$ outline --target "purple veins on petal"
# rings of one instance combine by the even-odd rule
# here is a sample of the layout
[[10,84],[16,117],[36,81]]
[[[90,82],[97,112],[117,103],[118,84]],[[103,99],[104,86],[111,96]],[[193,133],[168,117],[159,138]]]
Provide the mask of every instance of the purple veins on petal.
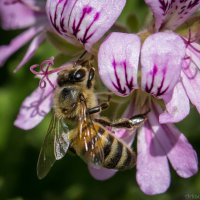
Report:
[[[39,124],[47,113],[51,110],[53,94],[54,89],[49,85],[47,84],[48,85],[44,88],[41,88],[39,87],[29,96],[23,102],[16,120],[15,120],[14,124],[18,127],[25,130],[28,130],[33,128]],[[56,76],[52,76],[51,79],[51,81],[56,81]]]
[[58,7],[61,2],[62,1],[59,1],[56,6],[55,13],[54,11],[54,16],[52,16],[52,14],[49,10],[48,12],[50,20],[53,26],[59,34],[60,32],[61,34],[59,27],[58,27],[56,22],[57,16],[57,11]]
[[[134,88],[133,83],[133,78],[132,76],[129,82],[128,78],[127,67],[126,61],[119,62],[121,63],[115,61],[115,59],[113,59],[112,66],[113,64],[114,71],[116,82],[116,84],[113,80],[112,83],[116,90],[123,95],[126,95],[127,93],[127,88],[129,91],[128,90],[129,94],[133,89]],[[122,74],[117,72],[117,67],[124,68],[125,81],[125,85],[123,88],[122,85],[120,81],[120,75]]]
[[163,11],[163,15],[165,15],[171,4],[169,4],[168,0],[167,2],[164,0],[159,0],[159,1],[161,5],[160,7]]
[[138,67],[140,48],[140,41],[139,37],[133,34],[119,33],[111,33],[107,38],[100,47],[98,57],[99,73],[102,80],[107,87],[115,93],[121,96],[125,96],[130,94],[134,88],[138,88],[137,81],[137,77]]
[[149,93],[150,93],[153,87],[156,74],[157,74],[158,69],[156,65],[154,65],[153,70],[153,71],[149,73],[152,77],[152,79],[150,87],[148,87],[148,83],[146,83],[146,85],[145,90]]
[[171,93],[174,87],[179,79],[183,60],[185,55],[185,46],[182,39],[177,35],[171,32],[165,32],[161,33],[156,33],[148,37],[145,41],[142,47],[141,54],[141,64],[142,66],[141,70],[142,74],[141,85],[142,89],[160,98],[163,98],[163,96]]
[[26,105],[22,106],[22,110],[23,109],[27,110],[27,112],[30,110],[32,110],[30,114],[30,118],[33,118],[37,116],[35,115],[41,116],[39,117],[43,117],[48,113],[43,109],[41,109],[40,106],[42,103],[44,101],[52,95],[52,91],[51,91],[46,95],[44,95],[44,91],[45,92],[43,88],[41,88],[41,96],[39,96],[39,99],[30,103],[30,105]]
[[148,83],[146,83],[146,87],[145,88],[146,92],[151,93],[157,96],[160,96],[167,92],[167,91],[169,87],[167,85],[164,90],[163,88],[165,78],[166,68],[163,68],[162,71],[162,77],[160,85],[157,86],[157,91],[156,91],[152,91],[153,87],[154,89],[155,90],[154,86],[155,88],[155,79],[157,75],[158,71],[158,67],[155,65],[154,64],[153,70],[149,72],[149,75],[152,76],[152,80],[150,86],[151,87],[148,87]]
[[149,0],[145,0],[145,2],[149,5],[152,10],[153,14],[154,14],[156,31],[160,30],[161,29],[168,29],[173,30],[175,29],[182,24],[195,12],[200,8],[200,0],[176,0]]
[[98,12],[97,11],[96,15],[95,15],[93,20],[90,24],[86,29],[84,35],[82,40],[81,38],[81,42],[84,44],[87,43],[88,40],[92,37],[95,32],[94,30],[89,36],[88,33],[94,23],[95,22],[99,19],[100,13]]
[[93,10],[92,9],[91,7],[84,7],[82,11],[82,14],[77,24],[76,23],[76,19],[74,19],[72,28],[73,32],[73,34],[76,38],[78,32],[80,31],[80,26],[83,21],[84,18],[86,14],[91,14],[89,13]]
[[165,77],[166,72],[166,68],[163,68],[162,73],[163,71],[163,75],[161,83],[159,87],[158,88],[156,96],[160,96],[166,93],[169,87],[170,86],[166,86],[166,87],[164,90],[163,88]]
[[91,22],[85,27],[84,28],[84,34],[78,37],[77,35],[81,30],[81,28],[80,28],[82,24],[84,19],[87,15],[91,14],[91,13],[94,9],[91,7],[87,6],[83,8],[81,17],[80,18],[78,22],[76,22],[76,19],[74,19],[72,28],[73,32],[73,35],[79,39],[82,43],[82,44],[86,44],[91,37],[92,37],[95,32],[95,30],[94,30],[89,34],[90,29],[91,29],[95,22],[99,19],[100,15],[100,12],[96,12],[96,14],[94,14],[94,16]]
[[197,42],[196,44],[196,38],[193,38],[191,34],[191,31],[189,31],[189,35],[187,39],[186,38],[182,38],[185,43],[186,47],[186,55],[183,63],[181,75],[181,79],[188,97],[193,105],[197,108],[198,112],[200,112],[200,97],[199,93],[200,87],[200,65],[199,67],[200,59],[200,46]]
[[198,3],[199,5],[200,0],[193,0],[195,1],[190,1],[187,7],[187,9],[191,9],[197,5]]
[[116,67],[117,65],[115,60],[113,60],[112,64],[114,68],[114,72],[117,84],[116,82],[115,84],[113,80],[112,82],[113,86],[117,89],[118,92],[124,95],[126,93],[126,89],[124,86],[123,90],[120,82],[120,79],[117,72]]
[[126,61],[123,62],[123,63],[125,74],[126,85],[131,93],[131,91],[132,91],[134,87],[133,84],[133,78],[132,76],[129,82],[128,77],[127,66]]
[[55,1],[47,0],[47,14],[49,17],[50,21],[59,34],[61,34],[67,41],[76,45],[82,45],[88,51],[90,51],[93,44],[99,40],[105,33],[114,23],[121,12],[125,4],[125,0],[119,0],[121,1],[114,0],[110,1],[108,0],[98,1],[100,0],[86,1],[82,0],[78,1],[74,0],[62,1]]

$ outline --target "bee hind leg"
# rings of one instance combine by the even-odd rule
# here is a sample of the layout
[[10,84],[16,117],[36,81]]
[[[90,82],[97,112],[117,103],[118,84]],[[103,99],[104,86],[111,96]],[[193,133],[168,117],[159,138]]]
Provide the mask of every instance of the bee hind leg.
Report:
[[113,122],[108,121],[100,118],[101,119],[96,119],[94,120],[104,126],[108,126],[116,128],[120,128],[135,129],[140,127],[147,119],[147,114],[150,112],[148,111],[145,113],[141,114],[132,116],[131,118],[127,119],[126,118],[117,120]]

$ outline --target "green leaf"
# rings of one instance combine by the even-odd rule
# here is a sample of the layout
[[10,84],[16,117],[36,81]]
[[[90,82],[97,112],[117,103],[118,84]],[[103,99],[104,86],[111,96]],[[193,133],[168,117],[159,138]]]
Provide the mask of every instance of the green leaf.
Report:
[[137,16],[133,14],[131,14],[127,17],[127,21],[126,22],[128,27],[131,32],[138,32],[139,30],[139,22]]

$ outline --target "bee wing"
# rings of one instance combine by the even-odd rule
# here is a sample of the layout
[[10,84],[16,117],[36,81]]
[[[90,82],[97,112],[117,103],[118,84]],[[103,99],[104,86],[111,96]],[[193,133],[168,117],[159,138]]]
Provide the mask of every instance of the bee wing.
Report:
[[[101,166],[104,159],[103,141],[102,138],[101,128],[95,124],[93,122],[90,116],[83,111],[82,114],[79,119],[79,123],[78,127],[79,129],[78,142],[82,148],[82,150],[78,153],[81,158],[87,163],[91,163],[97,165],[97,166]],[[86,110],[86,108],[84,104],[82,108],[84,110]]]
[[39,179],[41,179],[45,177],[50,170],[55,161],[61,159],[66,153],[68,149],[70,143],[68,138],[68,134],[69,130],[67,126],[63,121],[58,119],[54,114],[53,116],[51,122],[42,146],[40,152],[37,164],[37,174]]

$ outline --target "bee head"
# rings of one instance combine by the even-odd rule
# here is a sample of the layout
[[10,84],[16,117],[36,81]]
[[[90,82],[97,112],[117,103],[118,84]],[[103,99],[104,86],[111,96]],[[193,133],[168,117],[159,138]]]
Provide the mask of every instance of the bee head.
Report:
[[61,87],[68,85],[79,85],[86,86],[88,90],[89,89],[92,87],[92,82],[95,73],[94,68],[89,68],[81,66],[77,66],[70,69],[65,70],[61,72],[58,74],[57,83],[58,86]]
[[[95,69],[82,66],[79,65],[62,71],[58,73],[57,83],[57,87],[55,91],[54,100],[54,106],[55,110],[62,114],[66,116],[71,116],[69,117],[77,116],[78,111],[80,106],[81,96],[82,95],[89,101],[94,98],[93,91],[94,70]],[[89,105],[91,104],[90,102]]]

